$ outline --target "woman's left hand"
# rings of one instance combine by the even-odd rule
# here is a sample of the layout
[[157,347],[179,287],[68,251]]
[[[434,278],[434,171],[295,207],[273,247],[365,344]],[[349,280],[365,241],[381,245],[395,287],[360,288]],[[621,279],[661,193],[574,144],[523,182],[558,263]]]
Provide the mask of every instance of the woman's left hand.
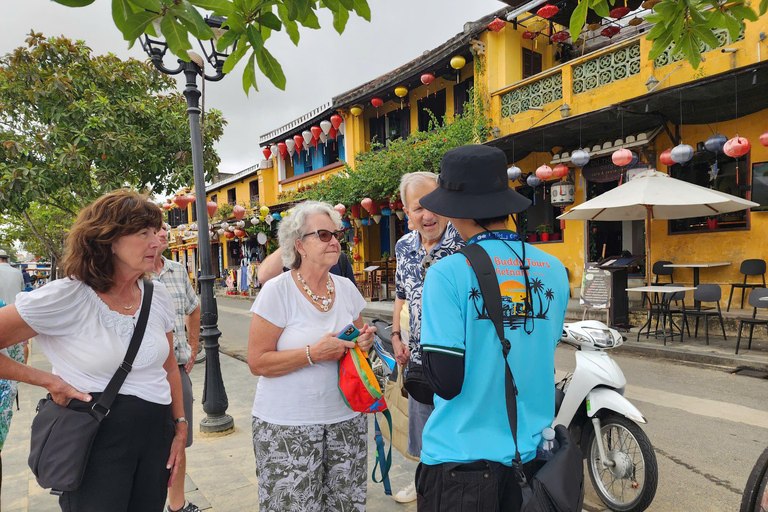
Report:
[[[180,422],[175,425],[175,435],[172,444],[169,457],[166,468],[171,470],[170,477],[167,486],[171,487],[177,475],[179,467],[185,456],[185,448],[187,440],[188,430],[188,426],[186,422]],[[183,474],[180,478],[184,478]]]
[[376,332],[376,328],[365,324],[359,331],[360,333],[357,339],[357,343],[360,349],[365,352],[369,351],[372,348],[374,340],[374,333]]

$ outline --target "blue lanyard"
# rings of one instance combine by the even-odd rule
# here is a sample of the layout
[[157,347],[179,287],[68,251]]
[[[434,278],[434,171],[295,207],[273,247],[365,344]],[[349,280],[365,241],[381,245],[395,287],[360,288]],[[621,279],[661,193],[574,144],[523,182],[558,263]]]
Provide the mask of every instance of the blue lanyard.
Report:
[[493,239],[500,240],[519,241],[520,237],[517,233],[510,231],[487,231],[478,234],[472,237],[468,242],[468,244],[477,243],[484,240]]

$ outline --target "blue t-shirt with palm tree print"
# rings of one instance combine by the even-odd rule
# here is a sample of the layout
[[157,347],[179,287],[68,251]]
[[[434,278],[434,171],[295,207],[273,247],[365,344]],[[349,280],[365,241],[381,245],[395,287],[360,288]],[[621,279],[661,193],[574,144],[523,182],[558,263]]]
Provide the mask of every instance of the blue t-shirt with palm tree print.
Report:
[[[506,411],[503,358],[500,340],[485,308],[477,279],[464,254],[455,254],[438,261],[427,274],[423,291],[422,334],[422,351],[448,354],[464,358],[465,375],[461,392],[450,401],[435,396],[435,408],[424,429],[421,462],[431,465],[447,462],[467,462],[484,459],[511,465],[515,451]],[[479,242],[473,238],[468,243],[480,243],[492,259],[501,290],[505,335],[512,345],[508,359],[519,393],[517,398],[519,450],[524,463],[533,459],[544,428],[552,425],[554,414],[554,355],[557,342],[561,336],[569,294],[569,286],[565,268],[558,259],[531,245],[526,245],[525,257],[527,261],[533,317],[528,319],[528,331],[533,325],[533,333],[527,334],[524,328],[525,281],[518,258],[523,255],[521,242],[486,239]]]

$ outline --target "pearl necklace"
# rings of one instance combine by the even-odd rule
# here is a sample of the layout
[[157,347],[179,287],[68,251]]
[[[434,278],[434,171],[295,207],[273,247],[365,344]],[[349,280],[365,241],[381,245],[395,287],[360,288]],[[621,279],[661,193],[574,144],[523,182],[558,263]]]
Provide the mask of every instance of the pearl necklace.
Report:
[[329,310],[333,301],[333,296],[335,289],[329,274],[326,282],[327,296],[324,295],[320,296],[313,293],[301,276],[300,272],[297,270],[297,280],[301,283],[304,290],[311,300],[325,312]]

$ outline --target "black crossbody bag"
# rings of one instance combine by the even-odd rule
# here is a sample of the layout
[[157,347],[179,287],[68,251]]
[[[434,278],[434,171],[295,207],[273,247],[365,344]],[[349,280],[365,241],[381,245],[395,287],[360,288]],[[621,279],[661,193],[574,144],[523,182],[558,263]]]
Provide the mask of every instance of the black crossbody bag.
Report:
[[583,461],[582,454],[577,444],[566,427],[560,424],[555,427],[556,438],[560,446],[552,458],[547,461],[532,461],[537,470],[530,479],[526,476],[517,446],[517,388],[507,358],[512,345],[504,336],[502,301],[497,277],[492,262],[486,251],[478,244],[470,244],[459,251],[468,259],[476,275],[486,308],[493,322],[500,340],[505,364],[505,393],[508,419],[515,446],[515,462],[514,467],[516,478],[522,492],[523,502],[520,512],[574,512],[581,511],[584,488]]
[[138,321],[123,361],[99,398],[88,411],[80,411],[58,405],[53,400],[50,394],[45,398],[40,400],[37,406],[37,414],[33,420],[31,428],[31,443],[28,463],[41,488],[52,488],[52,495],[76,490],[81,484],[88,460],[92,444],[101,422],[109,413],[111,407],[123,383],[131,369],[145,332],[153,293],[153,282],[144,281],[144,295]]

